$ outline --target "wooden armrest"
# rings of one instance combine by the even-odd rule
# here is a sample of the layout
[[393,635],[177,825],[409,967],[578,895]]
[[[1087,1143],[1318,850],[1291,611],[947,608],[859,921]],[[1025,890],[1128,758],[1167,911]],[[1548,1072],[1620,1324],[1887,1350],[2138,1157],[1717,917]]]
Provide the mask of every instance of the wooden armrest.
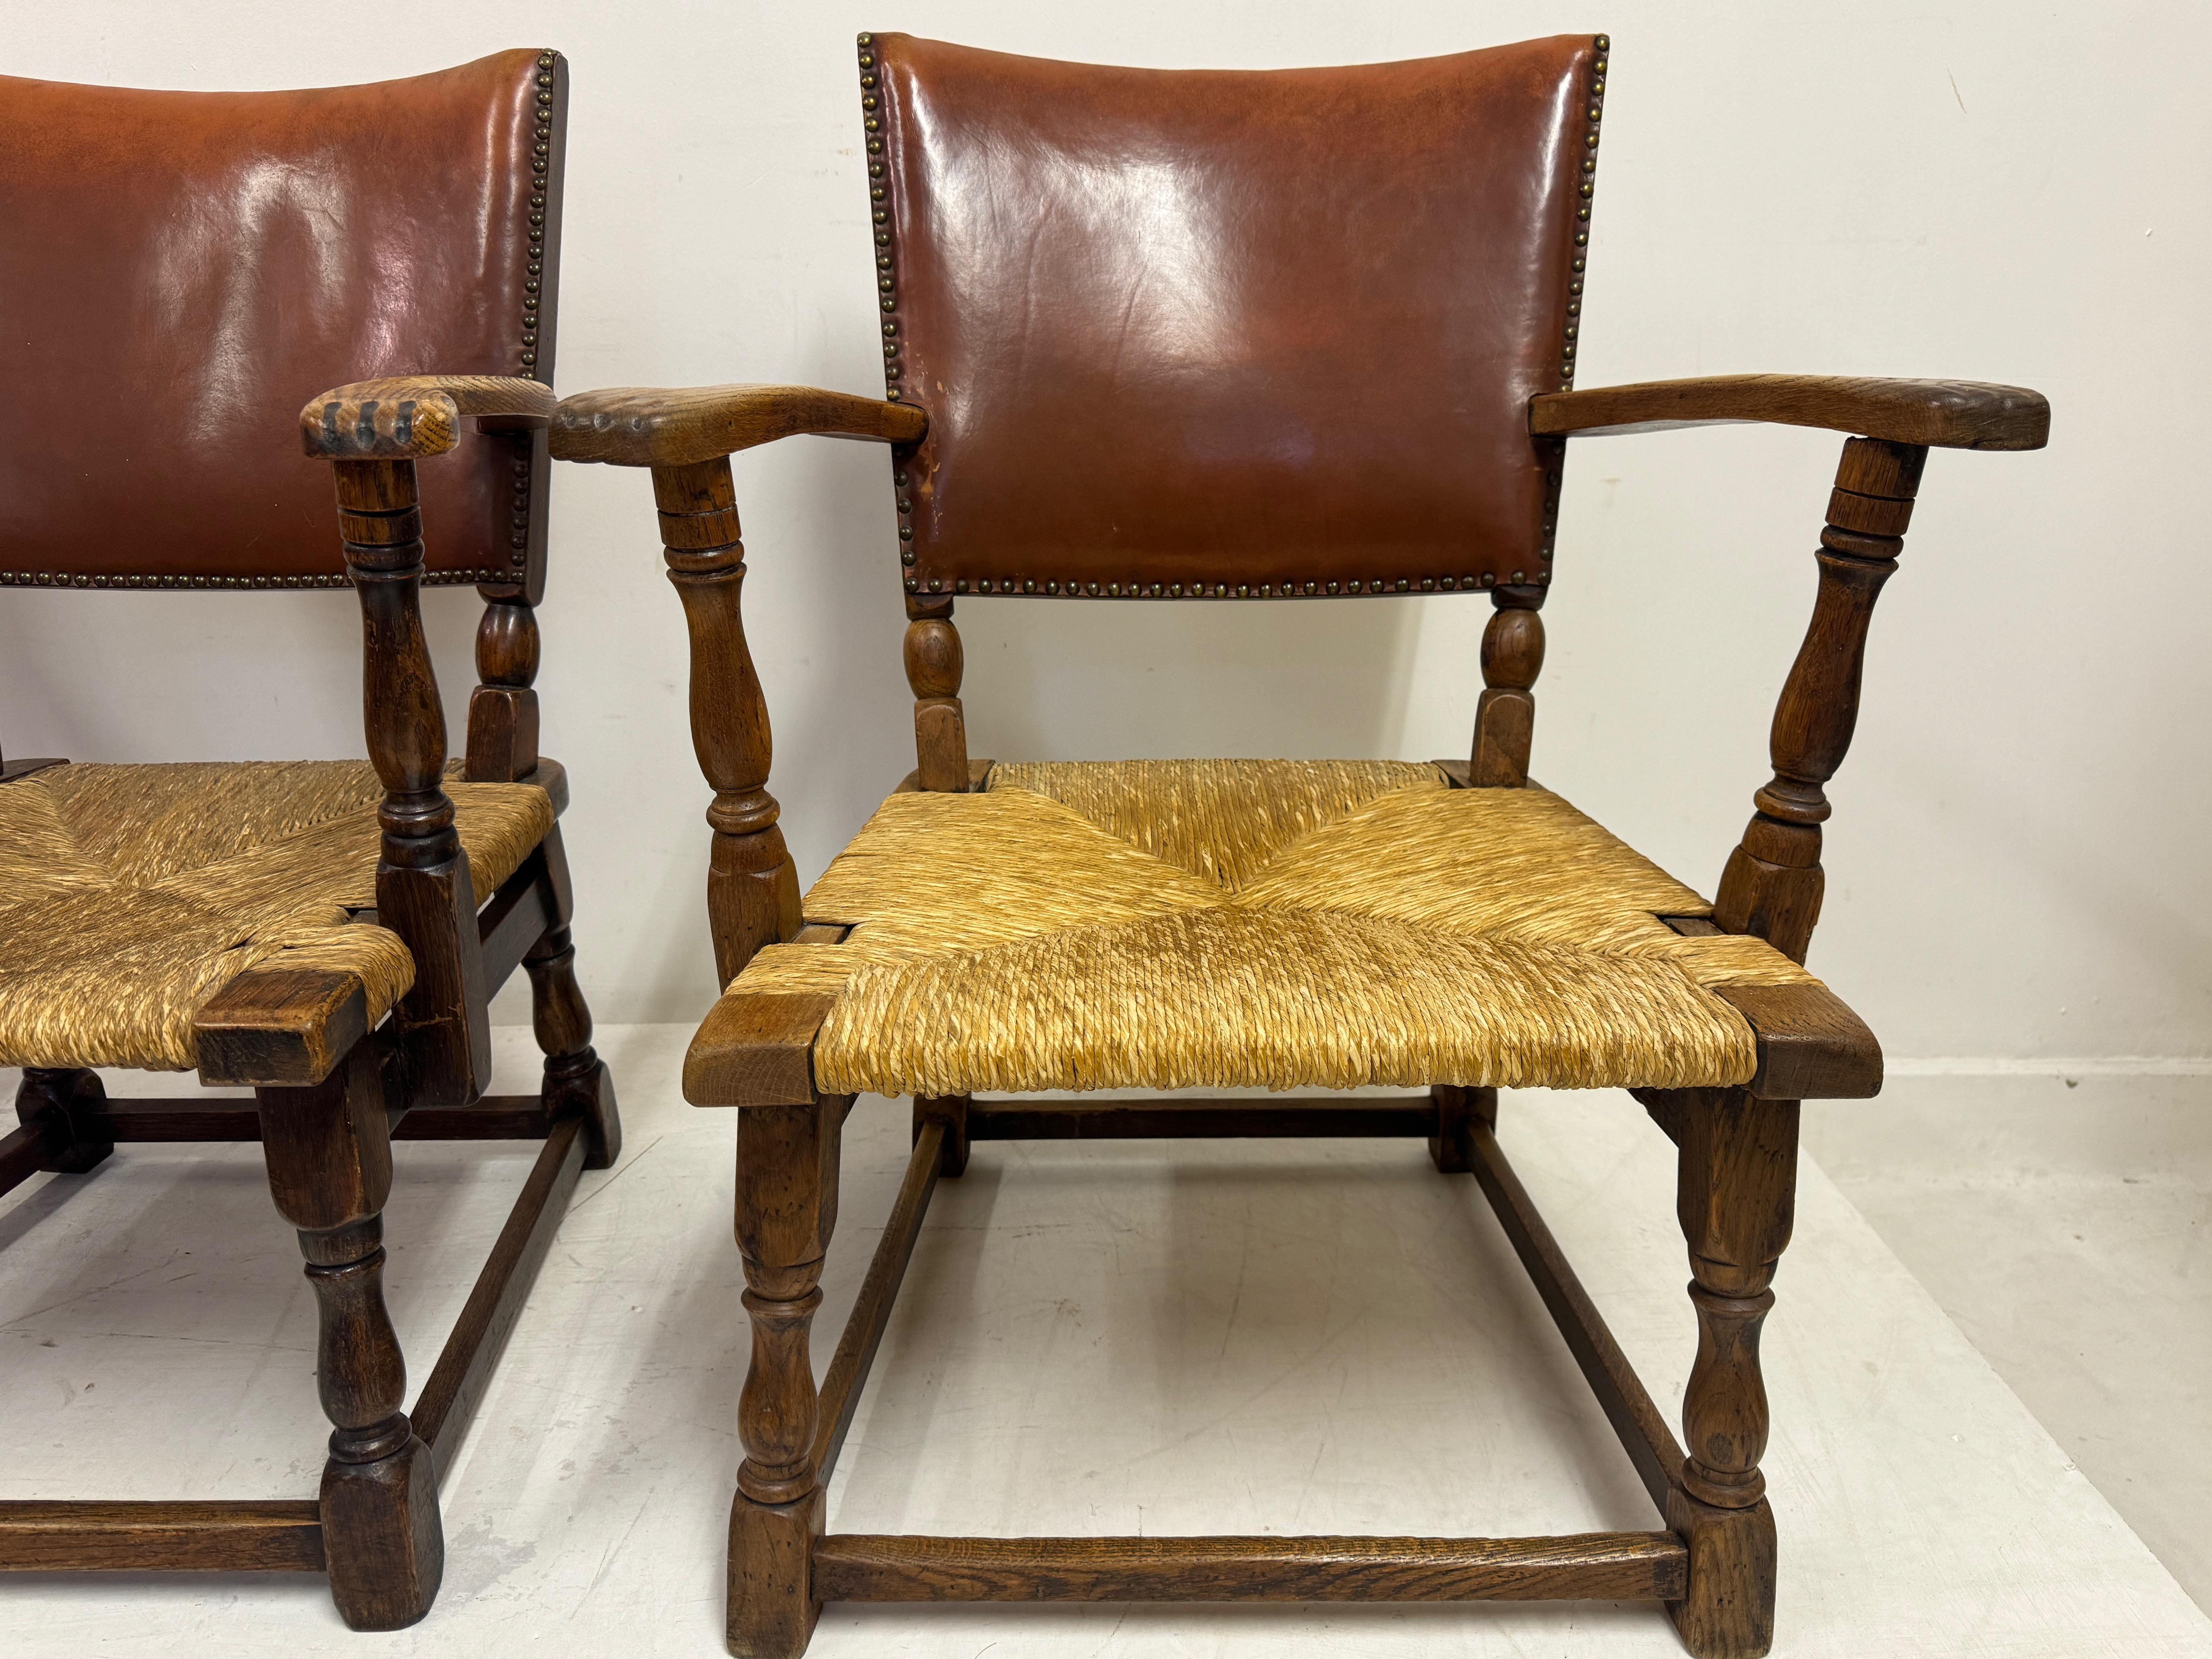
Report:
[[312,458],[338,460],[422,459],[449,452],[458,441],[460,417],[472,416],[485,430],[535,429],[549,423],[556,401],[550,387],[534,380],[495,376],[429,375],[370,380],[340,386],[313,398],[301,409],[301,427],[304,452]]
[[1988,450],[2032,450],[2047,442],[2050,410],[2043,395],[2021,387],[1961,381],[1767,374],[1704,377],[1539,394],[1529,402],[1529,430],[1538,435],[1630,433],[1716,423],[1767,422],[1812,427],[1909,445]]
[[912,405],[800,386],[738,385],[688,389],[612,388],[562,398],[553,416],[550,453],[559,460],[657,467],[696,465],[792,435],[810,434],[893,443],[915,442],[927,429],[927,416]]

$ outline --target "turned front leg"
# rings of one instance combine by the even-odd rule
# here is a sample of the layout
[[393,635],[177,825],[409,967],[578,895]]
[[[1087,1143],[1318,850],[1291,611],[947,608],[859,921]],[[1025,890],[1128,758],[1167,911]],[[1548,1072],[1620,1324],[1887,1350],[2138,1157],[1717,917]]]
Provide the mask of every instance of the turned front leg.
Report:
[[1698,1322],[1698,1346],[1685,1397],[1683,1418],[1686,1456],[1670,1523],[1687,1534],[1692,1549],[1689,1595],[1670,1607],[1686,1643],[1700,1659],[1752,1659],[1768,1651],[1772,1635],[1775,1534],[1759,1464],[1769,1435],[1769,1410],[1759,1362],[1759,1332],[1774,1300],[1771,1283],[1792,1227],[1799,1113],[1797,1102],[1759,1101],[1740,1088],[1684,1091],[1680,1139],[1678,1217],[1686,1242],[1692,1278],[1688,1291]]
[[708,876],[708,908],[720,983],[726,988],[762,946],[793,938],[800,924],[800,900],[794,866],[777,823],[781,807],[766,788],[773,755],[766,702],[743,630],[740,599],[745,567],[729,462],[724,458],[692,465],[653,467],[652,474],[669,574],[685,610],[690,647],[690,709],[695,749],[702,773],[716,793],[706,816],[714,832]]
[[808,1579],[811,1543],[822,1532],[822,1505],[812,1457],[817,1401],[808,1343],[823,1259],[836,1218],[839,1138],[848,1097],[830,1097],[804,1106],[741,1109],[738,1127],[736,1233],[748,1287],[742,1298],[751,1328],[751,1356],[739,1401],[739,1438],[744,1449],[730,1525],[727,1626],[728,1649],[745,1659],[794,1659],[806,1646],[820,1610]]
[[363,1042],[324,1083],[306,1088],[265,1088],[256,1091],[264,1151],[276,1206],[295,1229],[319,1310],[318,1389],[325,1414],[333,1425],[320,1492],[321,1525],[332,1595],[343,1617],[356,1630],[394,1630],[412,1624],[428,1610],[442,1578],[443,1547],[433,1458],[403,1411],[406,1367],[384,1299],[381,1212],[391,1189],[392,1165],[385,1098],[376,1052]]

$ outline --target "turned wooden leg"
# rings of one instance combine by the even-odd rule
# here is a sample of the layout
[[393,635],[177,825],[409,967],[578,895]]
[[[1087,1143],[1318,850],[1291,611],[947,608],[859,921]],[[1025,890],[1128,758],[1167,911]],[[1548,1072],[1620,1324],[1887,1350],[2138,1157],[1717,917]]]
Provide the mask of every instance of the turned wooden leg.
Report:
[[1758,1101],[1741,1089],[1683,1091],[1677,1212],[1688,1247],[1692,1278],[1688,1290],[1699,1324],[1699,1345],[1684,1401],[1686,1462],[1668,1521],[1690,1541],[1689,1595],[1669,1607],[1686,1646],[1701,1659],[1758,1659],[1772,1644],[1776,1534],[1759,1464],[1768,1437],[1768,1406],[1759,1367],[1759,1334],[1773,1299],[1770,1285],[1792,1225],[1799,1111],[1796,1102]]
[[1437,1110],[1437,1127],[1428,1140],[1429,1155],[1441,1173],[1467,1173],[1474,1169],[1471,1133],[1477,1121],[1494,1133],[1497,1119],[1497,1091],[1492,1088],[1438,1085],[1431,1087],[1431,1097]]
[[46,1172],[79,1174],[87,1173],[112,1154],[114,1145],[82,1127],[80,1115],[98,1110],[106,1103],[104,1087],[96,1073],[88,1069],[25,1068],[15,1100],[19,1123],[39,1130],[42,1138],[37,1169]]
[[944,1124],[945,1132],[939,1172],[944,1176],[957,1177],[963,1174],[968,1163],[970,1146],[967,1121],[969,1097],[962,1095],[941,1097],[913,1097],[913,1135],[917,1142],[925,1126],[933,1121]]
[[808,1574],[812,1542],[822,1532],[822,1500],[812,1457],[817,1400],[808,1345],[823,1256],[836,1219],[839,1137],[849,1097],[831,1097],[805,1106],[741,1109],[738,1128],[736,1233],[748,1287],[742,1298],[751,1326],[752,1355],[739,1401],[739,1436],[744,1449],[730,1525],[727,1626],[728,1650],[741,1659],[793,1659],[805,1651],[820,1611]]
[[392,1181],[390,1145],[377,1054],[363,1042],[321,1085],[257,1091],[264,1154],[276,1206],[295,1228],[319,1306],[318,1387],[324,1412],[334,1426],[319,1495],[323,1536],[333,1598],[349,1626],[360,1630],[398,1630],[422,1618],[437,1595],[444,1553],[434,1463],[404,1412],[405,1364],[382,1295],[381,1212]]
[[584,1167],[591,1170],[609,1168],[619,1156],[623,1134],[611,1075],[592,1046],[592,1020],[574,973],[574,951],[568,924],[573,908],[572,889],[557,826],[550,832],[541,848],[557,921],[526,955],[523,964],[531,983],[534,1034],[545,1059],[542,1093],[548,1112],[556,1117],[572,1109],[584,1114],[589,1140]]

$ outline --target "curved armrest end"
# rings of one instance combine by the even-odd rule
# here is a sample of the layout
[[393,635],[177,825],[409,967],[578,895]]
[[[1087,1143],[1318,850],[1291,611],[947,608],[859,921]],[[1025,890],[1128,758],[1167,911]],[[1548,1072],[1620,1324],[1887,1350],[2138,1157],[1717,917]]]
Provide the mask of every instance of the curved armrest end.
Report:
[[1905,444],[1983,450],[2033,450],[2047,443],[2051,410],[2045,397],[2027,388],[1966,381],[1769,374],[1703,377],[1540,394],[1530,401],[1529,428],[1535,435],[1627,433],[1717,423],[1765,422],[1807,426]]
[[895,443],[914,442],[927,429],[927,416],[913,405],[802,386],[737,385],[685,389],[614,388],[578,394],[562,399],[553,415],[550,444],[555,459],[633,466],[675,466],[708,461],[792,435],[811,434]]
[[461,417],[476,417],[483,429],[526,429],[546,425],[556,404],[551,388],[536,380],[510,377],[472,375],[424,375],[374,379],[338,386],[312,399],[301,409],[301,428],[303,448],[308,457],[331,460],[416,459],[447,453],[458,441]]

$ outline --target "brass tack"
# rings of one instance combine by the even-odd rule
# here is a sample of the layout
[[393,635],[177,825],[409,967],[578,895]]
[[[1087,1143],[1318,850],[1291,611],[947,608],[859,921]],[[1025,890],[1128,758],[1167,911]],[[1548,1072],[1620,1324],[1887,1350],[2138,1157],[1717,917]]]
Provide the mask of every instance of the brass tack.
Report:
[[1026,593],[1035,593],[1036,585],[1034,579],[1024,580],[1023,586],[1023,592]]
[[911,592],[919,592],[918,580],[909,575],[904,580],[903,584],[905,591]]
[[[966,579],[956,579],[955,585],[956,592],[963,593],[969,591],[969,583]],[[932,584],[933,588],[937,587],[937,583],[933,580]]]
[[929,589],[933,592],[939,592],[942,590],[942,580],[938,578],[932,578],[929,583]]
[[1331,595],[1339,593],[1339,584],[1335,581],[1330,581],[1326,586],[1326,592]]

